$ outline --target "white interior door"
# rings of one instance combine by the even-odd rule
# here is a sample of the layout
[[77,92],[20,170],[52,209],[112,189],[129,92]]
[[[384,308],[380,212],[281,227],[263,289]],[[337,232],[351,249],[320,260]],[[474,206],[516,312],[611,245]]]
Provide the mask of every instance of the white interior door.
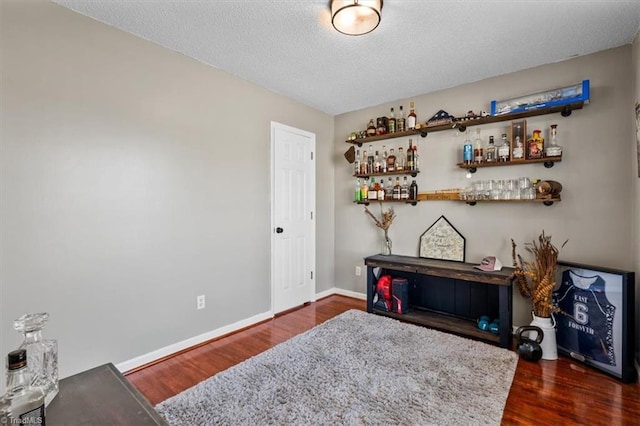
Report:
[[271,122],[272,181],[271,202],[272,207],[271,270],[272,309],[275,314],[315,299],[315,211],[315,162],[313,158],[315,147],[315,134],[297,129],[279,123]]

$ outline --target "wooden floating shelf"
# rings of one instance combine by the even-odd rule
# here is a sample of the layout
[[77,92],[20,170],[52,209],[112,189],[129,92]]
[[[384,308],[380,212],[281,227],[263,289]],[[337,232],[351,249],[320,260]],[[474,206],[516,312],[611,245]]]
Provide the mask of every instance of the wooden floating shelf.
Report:
[[375,199],[373,200],[364,200],[355,202],[353,203],[364,205],[369,205],[369,204],[374,202],[385,203],[401,203],[410,204],[415,206],[421,200],[409,200],[411,199],[397,200],[392,199],[388,200],[387,199],[383,200],[379,200]]
[[463,163],[456,163],[459,168],[470,170],[469,171],[474,174],[477,168],[492,167],[514,166],[515,165],[529,164],[544,163],[545,167],[549,168],[553,167],[554,163],[562,161],[562,155],[557,157],[548,157],[537,159],[531,159],[513,160],[506,162],[495,162],[473,163],[469,164]]
[[448,123],[432,126],[426,126],[416,129],[400,132],[390,133],[352,140],[345,140],[346,143],[358,145],[360,147],[365,143],[378,141],[402,137],[412,136],[417,134],[425,138],[429,133],[456,129],[463,132],[468,127],[501,122],[515,120],[523,118],[559,113],[564,117],[570,116],[572,111],[581,109],[585,106],[583,101],[573,103],[564,105],[534,109],[516,113],[472,118],[465,120],[459,120]]
[[525,199],[516,199],[502,200],[498,199],[480,200],[463,200],[461,199],[456,201],[464,202],[470,205],[474,205],[477,203],[541,203],[547,206],[551,205],[555,202],[560,202],[562,198],[558,197],[554,197],[552,198],[547,198]]
[[363,173],[354,174],[353,177],[362,178],[376,177],[380,176],[401,175],[411,175],[412,177],[416,177],[419,172],[419,170],[403,170],[401,171],[388,172],[380,173],[371,173],[361,174]]
[[401,132],[389,133],[352,140],[347,140],[344,142],[357,145],[360,147],[365,143],[374,142],[384,140],[397,138],[401,137],[416,136],[418,133],[417,129],[415,130],[406,130]]

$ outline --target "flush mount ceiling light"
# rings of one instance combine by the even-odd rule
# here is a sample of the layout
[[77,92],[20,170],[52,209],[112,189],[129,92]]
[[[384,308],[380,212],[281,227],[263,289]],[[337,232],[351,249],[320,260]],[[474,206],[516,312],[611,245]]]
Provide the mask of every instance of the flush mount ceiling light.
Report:
[[340,32],[347,35],[361,35],[366,34],[372,31],[379,25],[381,18],[381,9],[383,4],[383,0],[331,0],[330,5],[331,5],[332,23],[335,29]]

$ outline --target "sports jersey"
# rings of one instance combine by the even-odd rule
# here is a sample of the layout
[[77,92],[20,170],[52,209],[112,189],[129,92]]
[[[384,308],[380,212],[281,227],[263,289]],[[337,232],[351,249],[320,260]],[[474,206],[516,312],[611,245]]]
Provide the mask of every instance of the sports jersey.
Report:
[[569,351],[574,352],[596,361],[614,366],[616,365],[613,341],[613,324],[616,307],[610,303],[605,294],[605,280],[598,275],[589,277],[578,276],[573,270],[567,270],[563,272],[561,284],[555,295],[557,305],[561,310],[569,315],[557,315],[557,344]]

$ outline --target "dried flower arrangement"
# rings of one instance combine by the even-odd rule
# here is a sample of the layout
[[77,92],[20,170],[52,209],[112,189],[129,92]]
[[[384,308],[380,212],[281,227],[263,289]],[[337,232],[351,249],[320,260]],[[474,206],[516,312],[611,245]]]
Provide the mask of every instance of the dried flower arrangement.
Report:
[[[515,280],[521,295],[531,299],[533,306],[533,311],[536,316],[545,318],[550,317],[552,312],[560,312],[559,308],[553,305],[552,298],[552,293],[556,284],[555,279],[556,270],[559,250],[551,243],[551,236],[545,236],[544,230],[538,238],[538,242],[525,243],[525,249],[534,256],[534,262],[525,262],[520,255],[516,255],[516,244],[512,238],[512,254]],[[562,248],[568,241],[568,240],[563,243]]]
[[382,207],[382,203],[380,203],[381,215],[381,220],[371,213],[365,205],[365,213],[369,215],[374,221],[376,226],[380,228],[384,231],[385,245],[387,253],[385,254],[391,254],[392,243],[388,235],[388,230],[396,216],[394,211],[391,206],[387,211],[383,211]]

